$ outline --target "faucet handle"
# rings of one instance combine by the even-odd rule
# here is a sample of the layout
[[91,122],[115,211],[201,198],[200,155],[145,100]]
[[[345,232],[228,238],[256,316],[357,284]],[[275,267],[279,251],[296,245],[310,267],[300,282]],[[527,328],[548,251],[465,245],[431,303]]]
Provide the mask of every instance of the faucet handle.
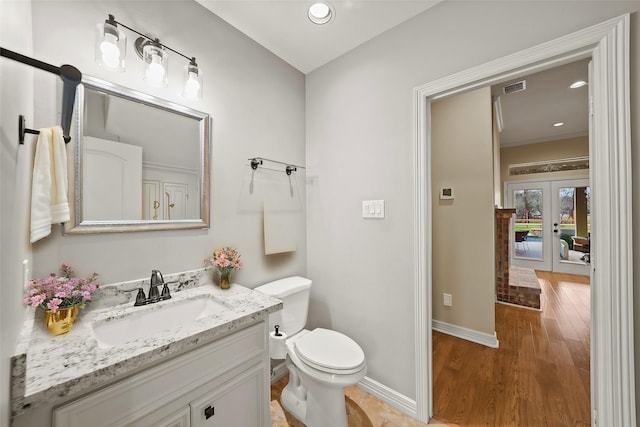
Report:
[[165,283],[162,290],[160,297],[160,299],[164,300],[169,299],[171,298],[170,291],[167,283]]
[[145,305],[147,302],[144,292],[142,288],[139,288],[136,296],[136,300],[134,304],[134,306],[138,306]]

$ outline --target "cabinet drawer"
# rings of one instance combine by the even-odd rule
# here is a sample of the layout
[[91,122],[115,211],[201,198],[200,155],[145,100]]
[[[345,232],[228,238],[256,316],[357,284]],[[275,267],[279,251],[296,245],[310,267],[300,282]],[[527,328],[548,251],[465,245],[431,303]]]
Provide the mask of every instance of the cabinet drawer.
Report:
[[[265,322],[261,322],[224,338],[184,354],[98,391],[57,408],[53,412],[53,427],[99,427],[127,425],[164,405],[171,406],[175,405],[190,392],[206,386],[213,379],[252,359],[264,363],[269,360],[266,355],[267,338]],[[184,400],[184,406],[188,405],[190,401]]]

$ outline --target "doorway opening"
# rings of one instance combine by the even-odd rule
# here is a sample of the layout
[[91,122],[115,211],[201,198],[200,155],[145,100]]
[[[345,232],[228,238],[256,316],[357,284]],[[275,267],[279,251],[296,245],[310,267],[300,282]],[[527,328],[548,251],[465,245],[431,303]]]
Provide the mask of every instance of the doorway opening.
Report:
[[415,88],[414,93],[415,119],[414,148],[415,170],[415,204],[414,217],[416,233],[415,250],[416,268],[414,286],[416,298],[415,319],[416,418],[426,422],[433,411],[432,403],[431,330],[432,326],[431,229],[432,192],[429,171],[430,159],[430,110],[432,101],[451,95],[591,56],[593,60],[593,106],[594,116],[592,128],[590,183],[596,201],[591,207],[594,216],[591,253],[591,397],[593,422],[599,425],[635,425],[635,389],[628,379],[634,377],[633,310],[631,195],[629,99],[629,15],[627,14],[563,37]]
[[[434,201],[432,211],[432,242],[437,249],[432,256],[434,334],[433,370],[434,419],[469,426],[474,420],[493,425],[509,425],[508,420],[518,419],[518,425],[574,425],[590,419],[589,365],[576,368],[570,352],[558,350],[571,347],[582,362],[589,359],[589,263],[569,259],[573,254],[560,237],[560,222],[565,239],[579,228],[589,228],[587,209],[575,209],[583,201],[589,179],[562,179],[575,175],[576,170],[521,169],[516,178],[538,181],[512,181],[514,176],[492,172],[511,170],[511,165],[501,164],[501,133],[491,125],[492,87],[475,90],[437,100],[431,104],[431,172]],[[553,111],[538,112],[535,120],[530,112],[544,109],[549,101],[544,95],[547,89],[536,85],[536,81],[547,83],[556,78],[567,91],[575,76],[586,77],[588,60],[579,60],[580,70],[571,63],[525,77],[531,84],[527,99],[520,100],[521,111],[504,111],[503,126],[511,129],[528,120],[527,126],[520,126],[518,137],[528,143],[509,146],[506,161],[514,160],[559,161],[566,155],[588,155],[588,118],[584,117],[579,137],[574,136],[567,144],[566,135],[552,127]],[[522,268],[508,268],[505,286],[496,288],[497,302],[490,288],[476,286],[477,281],[491,283],[494,271],[494,258],[506,251],[497,243],[493,252],[494,199],[503,200],[515,213],[509,235],[523,237],[510,246],[513,264]],[[539,280],[534,270],[552,271],[555,265],[557,269],[581,266],[586,278],[580,279],[571,291],[579,292],[579,302],[587,301],[578,314],[588,320],[577,325],[561,322],[566,316],[575,316],[575,306],[565,294],[570,280]],[[474,316],[481,321],[464,324],[465,319],[456,315],[450,305],[440,306],[441,294],[451,292],[458,305],[470,298],[476,303],[464,307],[470,312],[475,304],[487,308],[485,312]],[[486,334],[496,333],[495,345],[462,334],[451,324]],[[455,198],[440,198],[439,189],[445,184],[455,188]],[[588,98],[585,90],[576,101],[579,112],[587,112]],[[487,303],[506,302],[540,310],[535,311],[498,305],[488,310]],[[575,386],[574,392],[554,394],[562,383]],[[573,369],[547,369],[549,359]],[[558,108],[568,116],[573,103],[568,102]],[[450,395],[465,396],[463,404],[452,402]],[[485,318],[493,315],[493,308],[496,312],[487,331]],[[567,75],[567,69],[585,74]],[[463,340],[477,342],[471,348]],[[477,349],[477,343],[484,344],[487,349]],[[495,262],[496,270],[505,265]],[[553,403],[545,398],[554,395]],[[465,123],[462,129],[454,123]],[[575,188],[584,188],[580,195]],[[558,256],[558,249],[566,249]]]

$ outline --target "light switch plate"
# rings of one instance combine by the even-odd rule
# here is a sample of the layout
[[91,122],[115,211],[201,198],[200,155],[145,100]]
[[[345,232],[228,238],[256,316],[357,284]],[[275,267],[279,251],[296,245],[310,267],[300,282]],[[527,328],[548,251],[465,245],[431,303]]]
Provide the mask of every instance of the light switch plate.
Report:
[[383,219],[385,216],[385,205],[384,200],[372,200],[368,201],[362,201],[362,218],[368,218]]

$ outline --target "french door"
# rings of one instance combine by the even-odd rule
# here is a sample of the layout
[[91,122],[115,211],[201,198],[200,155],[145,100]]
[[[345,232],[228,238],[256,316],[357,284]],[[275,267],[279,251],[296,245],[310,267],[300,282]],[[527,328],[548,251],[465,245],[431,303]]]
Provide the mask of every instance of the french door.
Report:
[[531,268],[539,270],[585,275],[590,275],[590,188],[588,179],[571,179],[569,180],[505,183],[505,207],[517,209],[512,224],[510,255],[512,265]]

